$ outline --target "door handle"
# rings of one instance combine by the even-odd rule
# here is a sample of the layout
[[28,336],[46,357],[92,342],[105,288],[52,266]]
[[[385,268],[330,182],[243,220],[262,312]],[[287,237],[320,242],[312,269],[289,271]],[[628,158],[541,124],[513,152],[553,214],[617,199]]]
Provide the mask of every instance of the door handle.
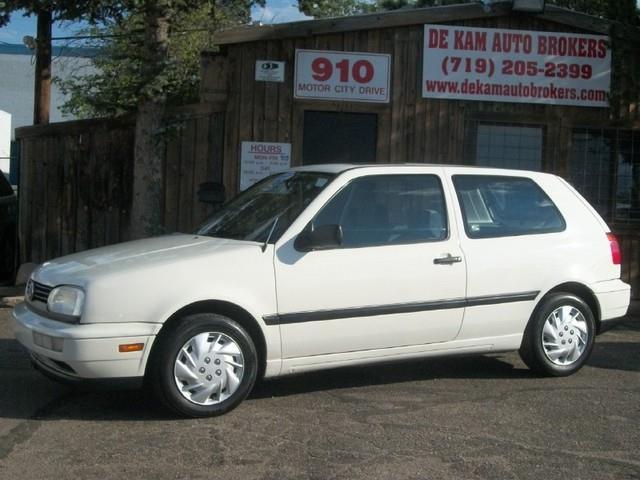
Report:
[[446,256],[438,258],[435,258],[433,261],[434,264],[449,264],[458,263],[462,261],[462,258],[459,256],[452,256],[449,252]]

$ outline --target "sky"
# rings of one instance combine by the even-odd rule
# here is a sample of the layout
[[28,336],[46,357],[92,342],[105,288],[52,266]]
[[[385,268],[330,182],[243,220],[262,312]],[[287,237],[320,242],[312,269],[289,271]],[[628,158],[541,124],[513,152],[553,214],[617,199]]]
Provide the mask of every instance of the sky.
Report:
[[[298,11],[296,0],[268,0],[265,8],[254,8],[252,14],[253,20],[264,24],[290,22],[307,19],[311,17],[306,17]],[[23,37],[27,35],[36,37],[36,24],[35,17],[25,17],[17,12],[12,15],[10,23],[4,27],[0,28],[0,43],[21,44]],[[66,23],[53,25],[53,37],[64,37],[73,35],[85,25],[79,23],[64,22]]]
[[[253,20],[265,24],[289,22],[308,19],[311,17],[306,17],[298,11],[296,0],[268,0],[265,8],[254,8],[252,14]],[[19,12],[12,15],[11,22],[6,26],[0,29],[0,42],[5,43],[22,44],[22,39],[26,35],[36,36],[36,26],[35,17],[23,17]],[[53,37],[71,36],[80,29],[83,28],[83,24],[67,22],[61,25],[59,24],[54,25],[53,32]],[[640,6],[640,0],[637,1],[638,5]]]

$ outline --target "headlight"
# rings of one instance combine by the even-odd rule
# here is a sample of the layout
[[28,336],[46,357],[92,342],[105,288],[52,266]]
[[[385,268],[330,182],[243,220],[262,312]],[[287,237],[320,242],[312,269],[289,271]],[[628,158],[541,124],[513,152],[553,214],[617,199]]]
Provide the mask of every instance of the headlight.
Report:
[[50,312],[57,314],[75,317],[80,317],[83,309],[85,294],[80,288],[69,286],[61,286],[53,289],[48,296],[47,307]]

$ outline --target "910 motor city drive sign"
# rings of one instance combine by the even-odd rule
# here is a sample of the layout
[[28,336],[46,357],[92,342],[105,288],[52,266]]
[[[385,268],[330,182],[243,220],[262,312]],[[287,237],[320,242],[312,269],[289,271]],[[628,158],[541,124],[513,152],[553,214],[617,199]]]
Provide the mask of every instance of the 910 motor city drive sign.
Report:
[[389,102],[390,66],[390,55],[386,54],[309,50],[296,50],[296,57],[294,87],[294,97],[302,99],[336,100],[384,103]]
[[610,88],[611,54],[606,36],[581,34],[463,27],[425,24],[422,97],[506,102],[537,103],[597,107],[607,107]]

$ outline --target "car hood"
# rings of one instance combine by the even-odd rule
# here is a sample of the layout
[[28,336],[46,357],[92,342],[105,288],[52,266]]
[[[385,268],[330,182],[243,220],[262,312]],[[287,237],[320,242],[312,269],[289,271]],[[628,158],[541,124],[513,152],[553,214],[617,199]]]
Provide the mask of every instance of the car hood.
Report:
[[255,249],[259,245],[254,242],[215,238],[203,236],[182,234],[174,234],[164,236],[122,243],[90,250],[58,258],[44,263],[34,274],[34,280],[52,286],[68,283],[81,286],[96,277],[112,274],[125,274],[129,271],[156,267],[164,264],[182,262],[203,256],[209,256],[213,253],[222,253],[245,249]]

